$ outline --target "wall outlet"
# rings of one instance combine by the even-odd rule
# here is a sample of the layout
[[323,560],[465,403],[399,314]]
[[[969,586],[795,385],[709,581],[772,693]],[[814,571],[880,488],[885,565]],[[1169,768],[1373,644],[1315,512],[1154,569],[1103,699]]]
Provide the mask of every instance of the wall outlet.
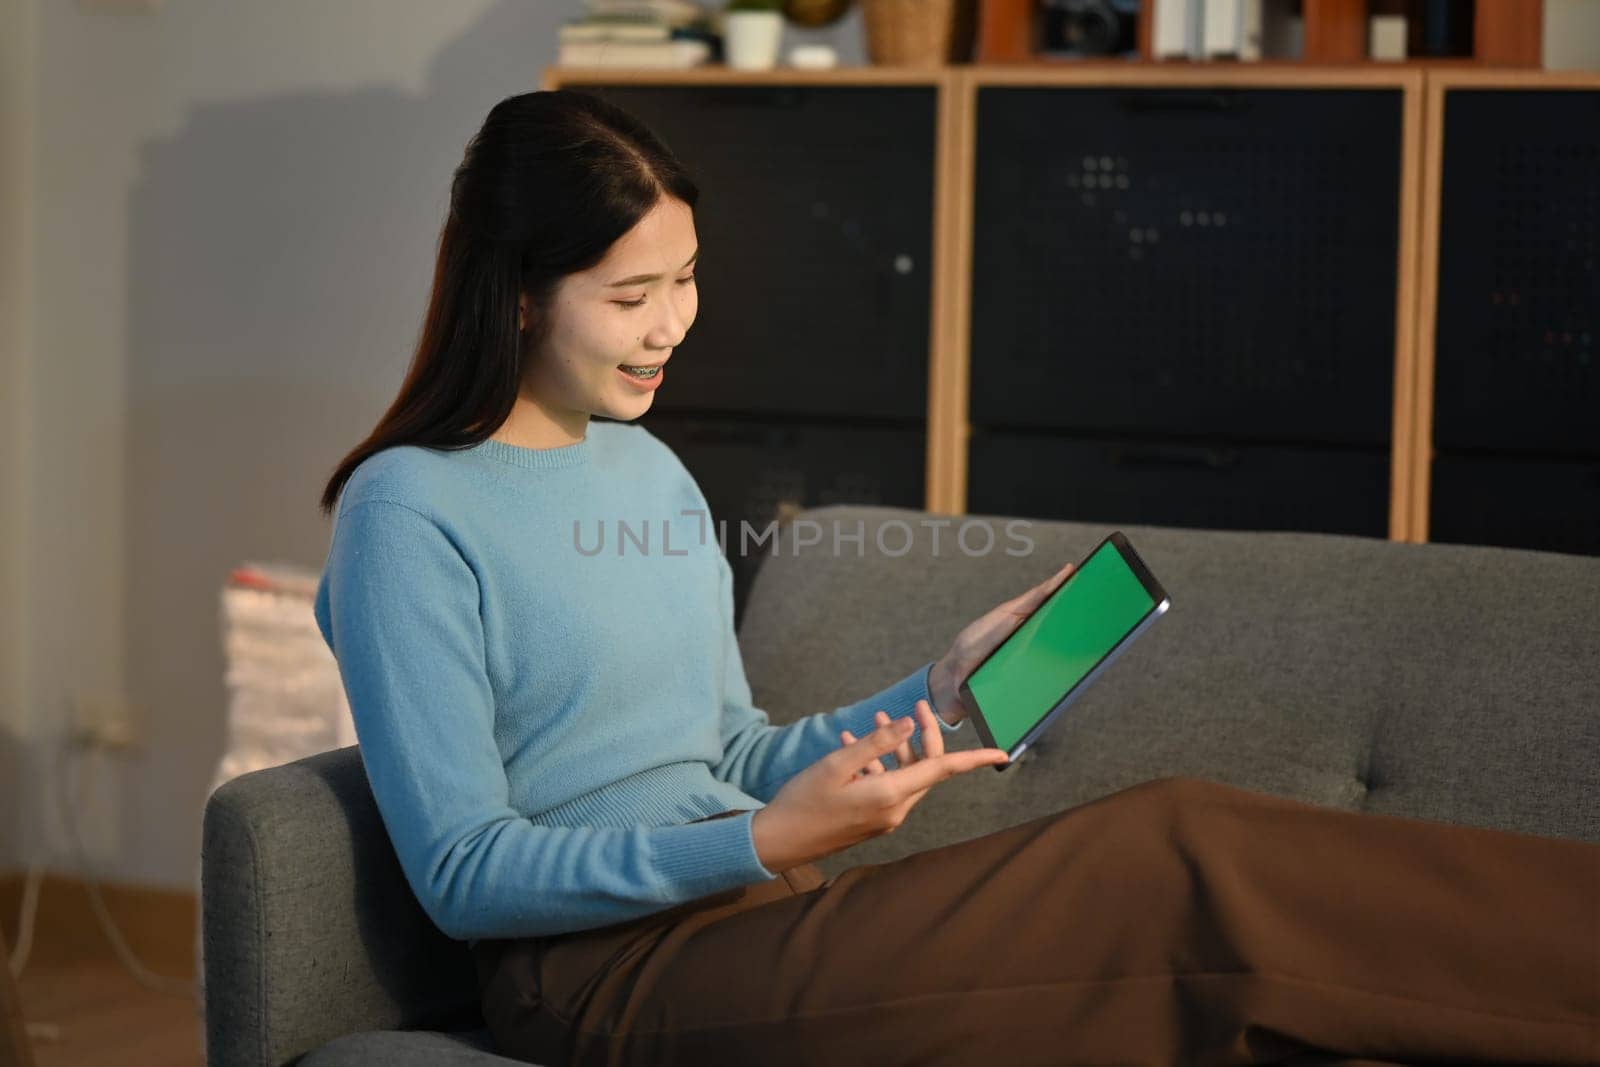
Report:
[[61,777],[50,784],[47,803],[43,804],[45,839],[56,854],[69,857],[85,877],[95,876],[95,872],[113,870],[127,861],[122,853],[127,807],[126,776],[129,762],[115,748],[131,746],[137,734],[132,718],[121,714],[127,703],[88,694],[74,695],[69,751],[63,752],[69,762],[60,768]]
[[77,691],[72,695],[72,721],[71,738],[74,744],[85,747],[119,750],[138,748],[143,742],[142,716],[139,709],[121,693]]

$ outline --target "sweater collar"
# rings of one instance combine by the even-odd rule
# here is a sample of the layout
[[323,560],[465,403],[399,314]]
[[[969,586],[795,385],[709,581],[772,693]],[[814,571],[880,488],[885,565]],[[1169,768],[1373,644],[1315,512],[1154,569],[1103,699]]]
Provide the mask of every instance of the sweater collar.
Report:
[[581,440],[570,445],[548,448],[536,448],[514,445],[491,438],[487,438],[474,447],[474,451],[493,459],[516,466],[533,469],[555,469],[579,466],[588,462],[593,451],[593,427],[591,426]]

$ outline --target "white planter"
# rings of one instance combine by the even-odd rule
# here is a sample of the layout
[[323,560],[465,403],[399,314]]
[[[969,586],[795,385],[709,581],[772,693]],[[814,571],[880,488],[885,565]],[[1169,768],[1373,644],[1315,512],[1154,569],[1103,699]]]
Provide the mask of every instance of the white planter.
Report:
[[776,66],[785,16],[775,11],[728,11],[723,14],[723,41],[725,60],[728,66],[736,69],[753,70],[771,69]]

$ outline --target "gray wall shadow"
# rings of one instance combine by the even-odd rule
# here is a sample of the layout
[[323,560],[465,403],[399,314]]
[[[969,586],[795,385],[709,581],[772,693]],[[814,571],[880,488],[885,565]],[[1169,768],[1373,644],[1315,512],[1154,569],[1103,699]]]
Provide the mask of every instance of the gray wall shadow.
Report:
[[[129,192],[125,591],[125,632],[130,696],[150,712],[150,742],[123,785],[127,832],[115,877],[138,882],[197,886],[201,808],[226,743],[227,695],[219,600],[229,570],[243,562],[284,560],[320,569],[331,529],[315,504],[333,464],[373,426],[398,387],[421,326],[451,175],[469,139],[495,101],[533,89],[555,56],[558,25],[581,12],[580,0],[529,4],[505,0],[438,53],[420,95],[385,88],[349,93],[303,92],[195,108],[177,133],[141,145],[139,176]],[[802,40],[834,43],[844,64],[864,61],[859,9],[824,31],[785,30],[784,49]]]
[[142,145],[139,176],[129,194],[126,488],[126,632],[129,692],[150,712],[150,743],[129,781],[122,876],[134,881],[197,884],[200,811],[224,747],[227,708],[219,597],[230,569],[248,560],[284,560],[319,569],[331,529],[316,504],[336,461],[368,431],[398,388],[420,327],[452,170],[491,105],[506,96],[536,88],[542,67],[554,59],[556,28],[578,2],[523,4],[507,0],[439,52],[420,96],[385,88],[353,93],[310,92],[196,108],[177,134]]

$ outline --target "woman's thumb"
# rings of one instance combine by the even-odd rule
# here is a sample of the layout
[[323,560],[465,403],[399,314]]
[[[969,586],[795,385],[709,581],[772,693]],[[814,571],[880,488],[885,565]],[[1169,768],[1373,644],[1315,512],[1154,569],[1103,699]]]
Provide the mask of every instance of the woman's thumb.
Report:
[[1074,564],[1068,563],[1055,573],[1026,594],[1024,601],[1025,608],[1029,610],[1037,606],[1060,586],[1070,574],[1074,568]]

